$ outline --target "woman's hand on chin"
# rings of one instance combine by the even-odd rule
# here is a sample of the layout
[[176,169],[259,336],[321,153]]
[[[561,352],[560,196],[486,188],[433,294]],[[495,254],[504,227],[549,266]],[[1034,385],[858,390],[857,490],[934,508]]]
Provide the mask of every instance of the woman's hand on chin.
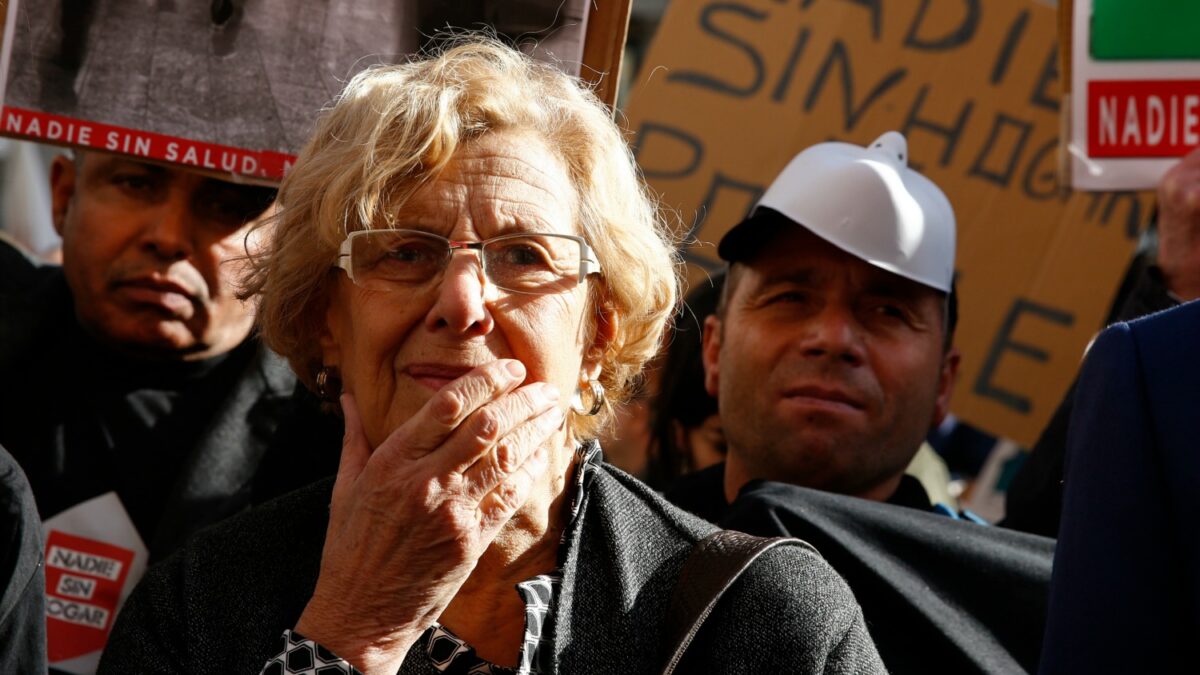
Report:
[[547,441],[563,424],[557,389],[543,382],[520,386],[526,371],[518,360],[500,360],[477,368],[445,386],[374,451],[368,446],[353,396],[342,396],[346,430],[319,575],[314,592],[295,629],[367,673],[395,673],[412,644],[443,612],[501,528],[531,495],[533,486],[549,465]]

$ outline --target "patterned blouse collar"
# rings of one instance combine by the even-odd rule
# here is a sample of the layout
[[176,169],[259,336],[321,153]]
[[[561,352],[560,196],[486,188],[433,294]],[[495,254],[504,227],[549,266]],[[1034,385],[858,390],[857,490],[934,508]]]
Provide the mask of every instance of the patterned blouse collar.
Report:
[[[557,604],[562,576],[560,568],[551,573],[539,575],[517,584],[516,589],[525,604],[525,627],[518,665],[514,668],[506,668],[494,665],[476,656],[473,648],[440,624],[435,624],[422,637],[427,655],[438,670],[449,675],[532,675],[549,672],[549,643],[544,629]],[[592,473],[603,458],[600,447],[596,440],[578,445],[576,449],[576,471],[572,485],[570,513],[564,534],[578,517]]]

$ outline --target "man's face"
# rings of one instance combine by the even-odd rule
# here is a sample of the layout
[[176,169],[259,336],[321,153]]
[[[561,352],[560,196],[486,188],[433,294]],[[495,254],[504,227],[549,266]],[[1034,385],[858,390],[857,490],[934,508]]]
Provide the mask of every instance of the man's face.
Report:
[[729,450],[726,491],[731,498],[746,480],[761,478],[886,501],[928,431],[945,415],[958,361],[957,353],[943,353],[944,297],[932,289],[861,261],[798,226],[783,228],[757,257],[739,265],[723,320],[710,316],[703,338],[707,389],[717,398]]
[[254,221],[265,212],[274,193],[271,189],[236,185],[187,171],[170,169],[113,156],[87,153],[78,164],[60,156],[51,167],[54,224],[63,238],[63,266],[81,324],[98,339],[120,350],[145,357],[199,359],[227,352],[246,338],[253,324],[253,306],[236,299],[237,284],[245,266],[234,259],[245,255],[244,240]]

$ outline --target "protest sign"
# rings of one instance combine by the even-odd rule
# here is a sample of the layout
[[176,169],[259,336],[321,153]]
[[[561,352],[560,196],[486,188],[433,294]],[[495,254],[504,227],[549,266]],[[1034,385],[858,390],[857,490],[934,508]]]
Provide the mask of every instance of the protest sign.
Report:
[[[484,18],[482,6],[386,0],[277,0],[164,3],[76,0],[9,0],[0,73],[0,134],[58,144],[104,150],[226,175],[235,174],[270,182],[280,180],[306,139],[317,114],[356,72],[374,64],[399,62],[427,45],[428,38],[449,26],[486,27],[515,40],[530,53],[590,82],[613,103],[630,0],[605,4],[594,11],[587,0],[543,0],[489,3]],[[591,14],[600,20],[595,30],[588,29]]]
[[1058,183],[1059,97],[1056,15],[1053,6],[1033,0],[922,0],[913,3],[894,0],[673,0],[646,58],[626,114],[640,165],[665,205],[679,209],[691,243],[684,251],[693,279],[718,266],[714,243],[741,218],[793,155],[813,143],[834,139],[865,144],[891,128],[908,136],[911,164],[941,186],[953,204],[959,223],[957,271],[962,313],[956,340],[964,359],[953,407],[959,417],[1028,446],[1033,442],[1069,384],[1089,337],[1099,328],[1151,204],[1148,195],[1133,193],[1066,193]]
[[1188,151],[1200,145],[1200,40],[1200,4],[1161,0],[1075,0],[1062,10],[1070,13],[1071,47],[1071,84],[1069,88],[1070,172],[1073,187],[1090,190],[1147,189],[1155,187],[1163,173]]
[[110,492],[76,505],[48,519],[44,524],[46,535],[45,564],[48,662],[56,671],[84,675],[95,673],[118,612],[144,573],[149,554],[116,493]]

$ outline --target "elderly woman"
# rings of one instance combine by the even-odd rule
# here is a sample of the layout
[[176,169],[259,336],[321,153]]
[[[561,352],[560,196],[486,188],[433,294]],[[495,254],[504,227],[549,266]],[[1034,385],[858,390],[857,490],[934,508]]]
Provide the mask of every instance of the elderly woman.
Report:
[[[669,600],[682,564],[696,542],[713,528],[665,503],[637,481],[602,463],[594,437],[656,347],[675,299],[676,268],[670,242],[619,132],[600,103],[571,78],[497,44],[476,41],[407,65],[373,69],[356,76],[323,119],[280,190],[278,222],[252,286],[260,295],[262,335],[318,394],[340,403],[346,429],[337,479],[308,487],[197,536],[180,554],[151,572],[126,606],[109,644],[100,672],[281,672],[644,673],[661,671]],[[861,672],[882,669],[858,607],[845,584],[817,555],[798,546],[770,550],[724,597],[689,650],[679,671]]]

